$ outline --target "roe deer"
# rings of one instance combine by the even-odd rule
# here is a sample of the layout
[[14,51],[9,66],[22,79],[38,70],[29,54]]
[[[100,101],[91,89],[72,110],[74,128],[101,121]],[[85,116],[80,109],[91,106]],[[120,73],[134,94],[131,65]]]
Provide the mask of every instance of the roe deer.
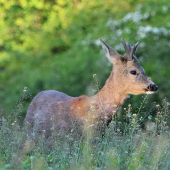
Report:
[[[113,64],[113,69],[110,75],[103,88],[95,95],[91,97],[88,97],[84,95],[79,97],[72,97],[60,92],[52,90],[44,91],[41,92],[34,98],[29,106],[25,120],[25,121],[30,123],[31,127],[28,133],[31,134],[34,130],[37,123],[39,131],[45,130],[45,135],[47,139],[51,134],[51,127],[53,127],[58,135],[62,132],[69,131],[73,125],[72,124],[74,119],[81,125],[83,125],[85,120],[87,117],[90,109],[94,105],[98,119],[102,121],[101,126],[104,121],[108,125],[111,121],[113,116],[118,110],[120,106],[128,96],[128,94],[132,94],[136,95],[141,94],[151,94],[158,90],[158,86],[150,80],[141,66],[135,57],[135,55],[139,42],[132,47],[128,41],[127,45],[123,37],[122,42],[126,52],[123,57],[119,54],[108,45],[101,40],[101,44],[109,61]],[[52,122],[52,116],[55,119]]]

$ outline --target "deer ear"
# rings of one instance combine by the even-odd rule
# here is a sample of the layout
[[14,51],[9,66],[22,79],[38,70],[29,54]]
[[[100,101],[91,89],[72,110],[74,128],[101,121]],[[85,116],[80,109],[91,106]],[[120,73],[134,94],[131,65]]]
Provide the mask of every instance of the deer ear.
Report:
[[111,63],[115,63],[116,61],[121,55],[114,50],[113,48],[108,45],[101,39],[100,40],[102,47],[105,52],[106,56]]

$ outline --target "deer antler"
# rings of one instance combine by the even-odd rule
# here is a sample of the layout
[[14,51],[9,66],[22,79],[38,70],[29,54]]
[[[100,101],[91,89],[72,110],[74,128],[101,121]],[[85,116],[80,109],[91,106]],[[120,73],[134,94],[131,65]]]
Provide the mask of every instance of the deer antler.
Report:
[[124,39],[125,38],[122,38],[122,42],[126,52],[124,56],[126,58],[128,59],[126,60],[130,60],[129,61],[133,59],[133,55],[135,55],[139,42],[138,42],[133,46],[131,48],[130,42],[127,43],[127,45]]
[[134,56],[136,54],[137,48],[139,44],[139,42],[138,42],[133,46],[135,47],[134,50]]

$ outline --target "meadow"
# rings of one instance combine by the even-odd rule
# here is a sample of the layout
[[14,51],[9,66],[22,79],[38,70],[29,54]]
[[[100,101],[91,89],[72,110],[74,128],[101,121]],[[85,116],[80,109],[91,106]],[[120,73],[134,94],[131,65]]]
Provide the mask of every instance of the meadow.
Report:
[[[72,129],[71,133],[59,138],[53,129],[52,136],[47,140],[45,140],[45,136],[35,131],[31,138],[27,133],[28,125],[20,123],[20,120],[17,114],[10,117],[2,117],[0,120],[0,132],[1,136],[0,141],[0,169],[5,170],[11,169],[22,170],[41,170],[43,169],[48,170],[57,169],[64,170],[68,169],[87,170],[101,170],[105,169],[110,170],[116,169],[117,170],[146,170],[154,170],[158,169],[163,170],[168,170],[170,166],[170,137],[169,128],[167,125],[167,119],[169,115],[169,106],[170,104],[166,98],[162,101],[161,105],[154,103],[149,111],[145,107],[148,96],[144,96],[139,107],[133,113],[131,104],[128,105],[127,108],[123,108],[124,116],[123,121],[120,121],[119,117],[114,117],[110,125],[106,128],[105,135],[96,134],[95,128],[96,122],[92,125],[88,126],[88,121],[85,123],[86,131],[83,132],[82,136],[75,138],[76,129]],[[152,115],[153,111],[156,111],[156,116]],[[20,103],[16,106],[20,109]],[[95,112],[95,110],[91,110],[90,112]]]
[[[169,115],[170,83],[170,56],[170,5],[169,0],[123,0],[119,1],[115,0],[44,0],[9,0],[8,3],[4,0],[0,0],[0,5],[0,169],[5,170],[28,170],[57,169],[61,170],[65,169],[84,170],[127,170],[154,170],[158,169],[163,170],[170,170],[170,133],[169,129],[170,121]],[[58,138],[54,130],[49,141],[46,141],[43,134],[34,133],[32,138],[26,134],[29,126],[24,124],[24,120],[28,106],[35,95],[44,90],[55,90],[60,91],[71,96],[79,96],[84,94],[91,96],[101,89],[111,71],[112,67],[104,55],[99,39],[102,39],[122,55],[125,53],[121,40],[123,36],[127,42],[134,44],[140,42],[136,56],[148,76],[158,85],[159,89],[157,93],[149,96],[142,95],[132,96],[127,100],[120,110],[120,113],[113,120],[105,132],[104,136],[95,132],[95,126],[88,126],[87,120],[86,128],[81,137],[75,138],[76,128],[68,135],[63,134],[65,138]],[[97,84],[94,75],[98,77]],[[47,145],[50,141],[54,145]]]

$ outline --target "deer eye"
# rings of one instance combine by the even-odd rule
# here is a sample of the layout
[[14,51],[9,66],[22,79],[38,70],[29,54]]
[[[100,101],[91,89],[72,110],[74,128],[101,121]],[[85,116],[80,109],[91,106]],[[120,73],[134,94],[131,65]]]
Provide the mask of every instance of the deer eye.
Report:
[[134,70],[130,71],[131,74],[136,75],[136,71]]

